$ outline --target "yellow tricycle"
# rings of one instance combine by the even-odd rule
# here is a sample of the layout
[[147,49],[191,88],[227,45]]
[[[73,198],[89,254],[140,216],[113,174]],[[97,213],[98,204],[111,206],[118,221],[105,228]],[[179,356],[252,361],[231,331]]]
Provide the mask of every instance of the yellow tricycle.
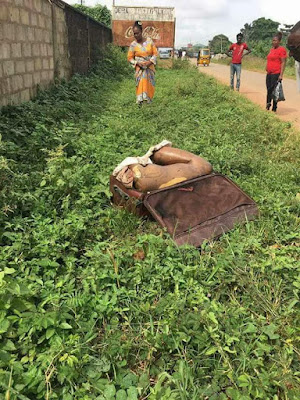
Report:
[[199,50],[197,61],[197,65],[209,66],[211,57],[210,50],[211,49],[205,48]]

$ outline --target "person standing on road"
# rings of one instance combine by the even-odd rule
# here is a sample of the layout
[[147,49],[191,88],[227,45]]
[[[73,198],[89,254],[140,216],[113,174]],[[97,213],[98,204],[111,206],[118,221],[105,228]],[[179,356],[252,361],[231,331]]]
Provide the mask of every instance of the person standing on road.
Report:
[[[276,113],[277,107],[277,102],[273,98],[273,91],[278,82],[282,81],[286,63],[287,53],[286,49],[280,45],[283,33],[279,32],[273,36],[272,43],[272,47],[267,57],[267,61],[266,70],[267,74],[266,78],[267,94],[267,100],[266,109],[268,110],[272,107],[272,111]],[[273,99],[273,105],[271,104]]]
[[142,24],[140,21],[136,21],[133,26],[133,32],[135,40],[131,44],[128,51],[127,59],[135,69],[136,93],[137,104],[141,106],[145,102],[150,104],[154,96],[155,88],[155,66],[156,64],[158,51],[151,38],[144,39],[142,35]]
[[[243,38],[243,36],[240,32],[236,37],[237,39],[237,43],[231,45],[227,53],[225,54],[229,57],[232,57],[232,60],[230,68],[230,85],[231,89],[234,89],[234,76],[236,73],[236,89],[238,92],[240,88],[241,66],[242,62],[242,58],[246,55],[251,53],[251,51],[248,46],[245,42],[242,42]],[[248,51],[246,52],[248,53],[244,53],[244,50]]]
[[287,47],[289,50],[289,55],[295,59],[296,74],[299,93],[300,91],[300,20],[292,29],[288,38],[287,43]]

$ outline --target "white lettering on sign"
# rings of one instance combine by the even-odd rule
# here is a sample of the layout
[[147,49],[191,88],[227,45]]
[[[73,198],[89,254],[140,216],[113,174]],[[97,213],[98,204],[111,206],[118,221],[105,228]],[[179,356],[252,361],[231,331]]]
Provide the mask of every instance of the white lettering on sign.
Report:
[[164,8],[160,7],[129,7],[113,6],[112,19],[115,20],[128,20],[132,21],[136,20],[155,21],[169,21],[173,22],[175,19],[175,9],[168,7]]
[[[146,40],[147,37],[149,37],[153,40],[160,40],[159,29],[152,26],[148,26],[143,29],[143,36]],[[125,37],[126,39],[134,37],[133,36],[133,30],[132,26],[129,26],[125,32]]]

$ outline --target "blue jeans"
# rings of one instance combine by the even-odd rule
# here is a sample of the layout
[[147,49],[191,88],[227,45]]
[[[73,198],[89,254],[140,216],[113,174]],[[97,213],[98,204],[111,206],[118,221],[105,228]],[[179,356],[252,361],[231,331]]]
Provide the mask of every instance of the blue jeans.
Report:
[[236,88],[239,89],[240,87],[241,68],[241,64],[235,64],[231,63],[230,70],[230,85],[233,90],[234,86],[234,76],[236,72]]

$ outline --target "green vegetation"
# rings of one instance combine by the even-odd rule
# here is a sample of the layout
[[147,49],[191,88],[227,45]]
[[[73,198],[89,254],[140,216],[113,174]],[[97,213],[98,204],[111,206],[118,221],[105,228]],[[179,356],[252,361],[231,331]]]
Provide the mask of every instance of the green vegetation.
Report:
[[231,43],[228,38],[228,37],[222,34],[221,34],[214,36],[212,40],[210,41],[209,42],[209,46],[212,52],[216,53],[214,54],[224,53],[228,50],[231,44]]
[[110,10],[105,6],[98,4],[92,7],[83,5],[81,4],[73,4],[73,8],[74,7],[83,13],[88,15],[97,21],[100,22],[109,27],[111,27],[111,20],[112,16]]
[[241,30],[241,32],[244,36],[244,39],[248,41],[260,41],[269,40],[278,30],[280,23],[272,20],[268,19],[262,17],[255,20],[249,24],[247,22]]
[[[138,109],[135,104],[134,81],[123,57],[113,48],[90,77],[78,77],[41,94],[36,101],[3,110],[0,122],[2,137],[1,177],[0,330],[0,399],[119,400],[149,399],[170,400],[228,399],[239,400],[261,399],[266,400],[297,399],[299,392],[299,345],[297,341],[299,276],[299,136],[291,127],[195,69],[188,67],[157,71],[157,95],[151,106]],[[204,244],[200,250],[186,246],[177,248],[168,235],[153,222],[145,221],[112,206],[108,186],[109,175],[116,164],[126,156],[144,154],[148,147],[164,138],[172,140],[175,145],[206,157],[217,171],[227,174],[258,202],[261,214],[258,220],[236,228],[216,242]]]
[[[243,58],[243,62],[242,67],[243,69],[248,70],[266,73],[265,69],[266,67],[266,59],[249,55],[248,57],[248,55]],[[293,58],[288,58],[286,68],[284,74],[284,78],[287,78],[296,79],[295,68],[295,63]],[[212,62],[226,65],[230,65],[231,61],[231,58],[227,57],[229,58],[221,59],[217,60],[214,58],[211,59]]]

